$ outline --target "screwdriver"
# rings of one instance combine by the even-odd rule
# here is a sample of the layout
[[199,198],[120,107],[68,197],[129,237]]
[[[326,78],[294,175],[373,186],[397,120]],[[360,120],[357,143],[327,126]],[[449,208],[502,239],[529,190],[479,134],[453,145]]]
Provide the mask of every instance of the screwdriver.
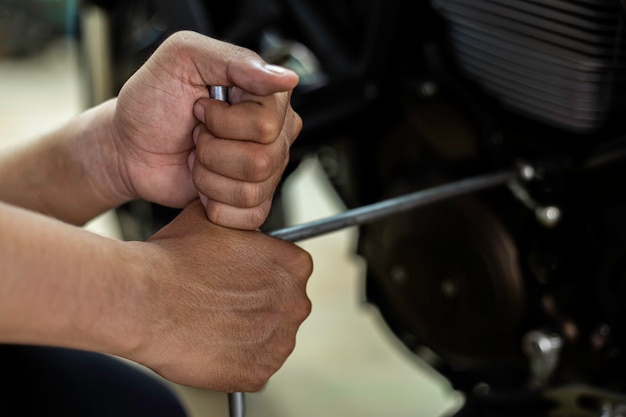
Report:
[[[338,214],[321,219],[279,229],[268,233],[268,235],[291,242],[296,242],[319,236],[353,226],[357,226],[373,222],[382,218],[408,211],[422,206],[503,185],[519,177],[519,171],[511,169],[477,176],[421,190],[342,212]],[[245,417],[245,397],[243,392],[228,393],[229,417]],[[228,87],[210,87],[210,97],[223,101],[228,101]]]

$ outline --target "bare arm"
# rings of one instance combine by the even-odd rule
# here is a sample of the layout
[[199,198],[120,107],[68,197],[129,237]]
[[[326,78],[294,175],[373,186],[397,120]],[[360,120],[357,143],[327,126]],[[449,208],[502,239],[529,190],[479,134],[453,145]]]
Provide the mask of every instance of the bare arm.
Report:
[[[288,161],[290,147],[301,129],[301,120],[289,104],[290,93],[298,81],[296,74],[265,63],[253,52],[190,32],[180,32],[170,37],[121,89],[119,97],[80,115],[58,130],[17,152],[0,152],[0,200],[47,214],[74,224],[82,224],[94,216],[127,201],[139,198],[168,206],[182,208],[201,195],[207,215],[215,223],[240,229],[253,230],[260,226],[269,212],[272,196]],[[223,85],[233,87],[231,105],[208,99],[207,85]]]
[[208,221],[200,203],[196,202],[147,242],[123,242],[102,237],[39,214],[0,203],[0,343],[41,344],[91,350],[118,355],[141,363],[174,382],[207,389],[226,391],[248,391],[260,389],[271,375],[281,366],[294,347],[297,328],[311,310],[305,291],[306,282],[311,272],[311,260],[307,254],[295,246],[254,231],[242,231],[220,227]]
[[140,259],[133,258],[125,248],[126,243],[105,238],[30,211],[0,203],[0,303],[0,341],[14,343],[45,344],[111,352],[124,350],[124,341],[115,336],[117,326],[137,314],[131,310],[138,306],[137,291],[132,290]]
[[35,141],[0,150],[0,201],[48,215],[70,223],[80,225],[100,214],[125,202],[129,198],[118,193],[122,186],[113,182],[118,177],[107,174],[120,168],[110,133],[115,105],[115,100],[111,100],[74,118],[62,127]]
[[[239,391],[259,389],[284,361],[294,347],[296,330],[311,309],[304,287],[313,267],[307,254],[295,246],[254,231],[266,217],[273,192],[287,162],[289,147],[299,132],[302,123],[289,105],[290,90],[298,83],[295,74],[267,66],[254,53],[186,31],[170,38],[122,89],[119,97],[76,117],[61,128],[18,149],[4,149],[0,155],[0,342],[54,345],[107,352],[135,360],[178,383],[216,390]],[[95,235],[76,227],[99,213],[136,198],[186,209],[147,242],[120,242]],[[208,99],[206,85],[232,85],[234,101],[231,105]]]

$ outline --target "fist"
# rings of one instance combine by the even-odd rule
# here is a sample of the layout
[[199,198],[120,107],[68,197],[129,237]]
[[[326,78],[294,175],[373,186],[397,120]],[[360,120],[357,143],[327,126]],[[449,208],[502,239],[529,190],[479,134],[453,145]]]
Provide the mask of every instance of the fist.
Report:
[[194,149],[191,153],[189,162],[193,175],[194,186],[199,192],[208,217],[214,223],[233,228],[253,230],[261,226],[270,211],[273,195],[289,160],[289,149],[302,128],[302,121],[289,105],[290,93],[278,93],[267,96],[258,96],[233,87],[230,104],[210,99],[201,99],[194,105],[194,114],[200,122],[193,132]]
[[[141,68],[125,83],[117,99],[109,135],[114,142],[107,148],[116,151],[112,184],[120,184],[118,193],[124,201],[140,198],[166,206],[182,208],[201,196],[207,215],[214,223],[233,228],[253,230],[262,224],[269,212],[272,197],[288,160],[289,148],[301,130],[301,120],[289,104],[291,92],[298,82],[298,76],[291,71],[265,63],[255,52],[192,32],[178,32],[167,39]],[[209,99],[207,86],[231,87],[231,104]]]
[[243,231],[221,227],[208,221],[202,205],[197,201],[186,209],[171,223],[146,242],[136,242],[137,247],[150,271],[138,287],[143,293],[138,313],[134,314],[134,323],[128,327],[139,341],[134,349],[124,356],[143,364],[171,381],[185,385],[226,392],[259,390],[282,365],[294,348],[297,329],[310,312],[311,306],[306,293],[306,283],[312,271],[311,257],[295,245],[255,231]]

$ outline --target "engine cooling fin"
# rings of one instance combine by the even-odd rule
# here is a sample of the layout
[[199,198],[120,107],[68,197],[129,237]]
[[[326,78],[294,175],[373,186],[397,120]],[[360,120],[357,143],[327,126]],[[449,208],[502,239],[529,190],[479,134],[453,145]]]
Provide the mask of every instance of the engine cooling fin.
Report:
[[626,42],[623,7],[617,0],[432,0],[434,6],[449,23],[448,30],[453,51],[462,71],[510,109],[556,127],[579,133],[591,133],[604,126],[614,117],[624,115],[626,107],[623,91],[626,86]]

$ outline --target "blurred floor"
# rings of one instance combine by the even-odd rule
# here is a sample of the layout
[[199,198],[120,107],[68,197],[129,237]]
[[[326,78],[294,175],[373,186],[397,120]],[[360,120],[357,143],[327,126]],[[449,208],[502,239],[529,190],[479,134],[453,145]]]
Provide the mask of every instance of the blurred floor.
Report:
[[[363,264],[354,254],[355,230],[348,230],[304,242],[300,245],[310,251],[315,261],[315,271],[308,288],[314,311],[301,328],[296,349],[285,365],[262,392],[248,395],[248,417],[314,416],[407,417],[437,416],[457,405],[459,400],[443,380],[405,352],[391,336],[374,309],[363,304]],[[82,109],[80,73],[74,43],[60,40],[40,55],[17,61],[0,59],[0,141],[4,147],[14,141],[28,140],[68,119]],[[291,223],[296,223],[339,212],[342,208],[323,178],[315,161],[311,160],[303,164],[287,183],[287,201]],[[193,417],[227,416],[226,395],[174,386]],[[92,231],[115,237],[120,236],[114,216],[110,213],[87,226]]]

